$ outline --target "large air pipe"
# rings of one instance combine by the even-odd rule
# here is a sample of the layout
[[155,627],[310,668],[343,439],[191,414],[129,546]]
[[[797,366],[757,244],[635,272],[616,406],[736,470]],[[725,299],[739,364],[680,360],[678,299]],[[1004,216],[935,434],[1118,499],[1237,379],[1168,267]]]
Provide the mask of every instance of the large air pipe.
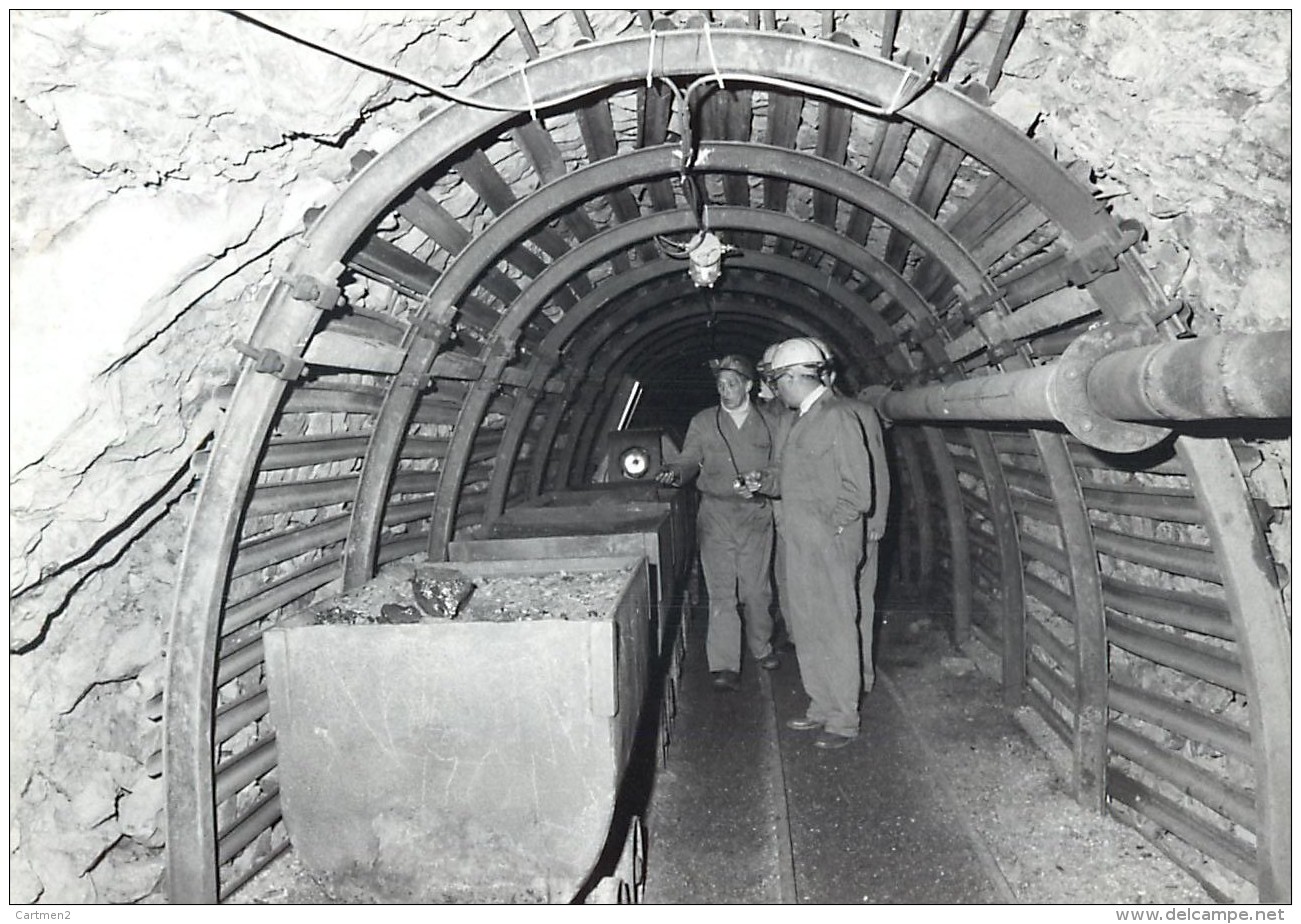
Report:
[[1170,430],[1152,422],[1290,418],[1290,330],[1252,334],[1227,334],[1133,346],[1141,333],[1121,326],[1101,325],[1082,334],[1057,362],[1049,365],[882,394],[875,400],[883,416],[895,421],[1058,421],[1084,443],[1109,452],[1137,452],[1162,440]]

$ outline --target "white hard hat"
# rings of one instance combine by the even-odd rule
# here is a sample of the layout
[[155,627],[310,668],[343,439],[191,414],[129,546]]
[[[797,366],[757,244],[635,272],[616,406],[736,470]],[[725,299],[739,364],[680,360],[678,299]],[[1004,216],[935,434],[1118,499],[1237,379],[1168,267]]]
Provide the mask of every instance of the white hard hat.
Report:
[[775,372],[797,366],[807,366],[818,369],[828,364],[830,357],[825,348],[812,338],[802,337],[787,340],[777,345],[770,360],[770,371]]

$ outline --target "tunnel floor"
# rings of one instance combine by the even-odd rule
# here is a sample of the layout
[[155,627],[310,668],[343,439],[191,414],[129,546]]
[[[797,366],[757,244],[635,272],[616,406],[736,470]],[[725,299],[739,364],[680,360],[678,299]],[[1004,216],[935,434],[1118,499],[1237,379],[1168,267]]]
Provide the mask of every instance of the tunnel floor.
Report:
[[977,664],[978,653],[952,647],[944,630],[948,616],[903,601],[882,607],[877,686],[862,702],[862,733],[850,746],[830,752],[813,748],[814,733],[786,729],[785,720],[802,714],[807,704],[792,651],[775,672],[764,672],[746,655],[740,692],[719,694],[711,688],[703,651],[708,603],[703,599],[688,610],[687,644],[671,741],[646,811],[647,869],[644,902],[671,904],[945,904],[1213,902],[1199,884],[1129,826],[1083,810],[1063,788],[1065,750],[1035,726],[1030,710],[1007,711],[989,664]]
[[[777,671],[764,672],[746,657],[740,692],[714,693],[703,653],[708,604],[703,598],[687,610],[686,650],[663,764],[650,748],[643,769],[625,791],[626,804],[645,821],[645,902],[659,904],[1206,904],[1218,898],[1133,829],[1110,817],[1087,812],[1065,791],[1070,755],[1030,709],[1008,711],[1002,704],[996,662],[976,644],[957,649],[947,641],[947,615],[909,601],[882,606],[877,687],[864,699],[862,733],[850,746],[827,753],[812,747],[813,733],[788,730],[784,720],[802,714],[806,705],[792,651]],[[230,899],[239,904],[348,904],[392,900],[326,886],[301,866],[292,848]],[[616,850],[625,838],[611,836]]]

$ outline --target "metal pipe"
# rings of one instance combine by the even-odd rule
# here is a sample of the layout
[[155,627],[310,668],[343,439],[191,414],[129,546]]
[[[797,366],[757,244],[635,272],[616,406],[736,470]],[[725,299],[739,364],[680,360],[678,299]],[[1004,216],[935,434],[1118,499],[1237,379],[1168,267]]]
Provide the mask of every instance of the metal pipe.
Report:
[[1085,390],[1091,404],[1108,416],[1122,420],[1194,420],[1236,418],[1290,418],[1291,404],[1290,330],[1250,334],[1231,334],[1167,342],[1154,346],[1124,350],[1100,358],[1089,372]]
[[1082,335],[1060,360],[1050,365],[971,378],[958,382],[925,386],[883,396],[879,410],[895,421],[1059,421],[1082,441],[1112,451],[1135,451],[1149,447],[1165,434],[1125,422],[1290,417],[1290,332],[1231,334],[1109,351],[1106,331],[1098,336]]
[[1056,366],[1041,366],[1032,369],[975,377],[952,383],[931,385],[885,394],[880,405],[880,412],[892,421],[1051,421],[1055,419],[1049,400],[1050,386]]

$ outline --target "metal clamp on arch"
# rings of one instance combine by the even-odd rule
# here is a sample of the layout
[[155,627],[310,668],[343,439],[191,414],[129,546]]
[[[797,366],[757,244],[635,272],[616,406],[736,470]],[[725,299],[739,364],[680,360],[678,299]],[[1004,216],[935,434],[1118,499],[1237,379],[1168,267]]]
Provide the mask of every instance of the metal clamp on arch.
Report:
[[1119,453],[1138,452],[1156,445],[1171,432],[1168,428],[1122,420],[1100,411],[1089,395],[1089,384],[1099,360],[1106,356],[1120,351],[1153,344],[1151,332],[1137,326],[1108,322],[1095,325],[1078,336],[1050,368],[1054,371],[1047,384],[1046,397],[1054,417],[1062,423],[1070,433],[1086,444],[1105,451]]
[[451,326],[450,320],[437,320],[418,313],[408,321],[410,327],[416,335],[440,345],[450,338]]
[[1146,234],[1146,230],[1142,224],[1132,219],[1126,219],[1120,222],[1120,237],[1118,241],[1108,234],[1098,234],[1084,241],[1069,253],[1064,275],[1066,283],[1082,288],[1100,277],[1118,269],[1120,256],[1140,241]]
[[253,360],[253,368],[255,372],[273,375],[286,381],[293,381],[299,378],[307,364],[302,357],[286,354],[271,348],[257,348],[243,341],[234,341],[233,345],[239,352]]
[[305,273],[294,275],[284,274],[277,277],[290,288],[289,295],[294,300],[308,303],[320,311],[329,311],[337,305],[342,289],[336,284],[339,275],[343,273],[343,265],[335,262],[326,273],[332,277],[332,281],[327,281]]
[[488,355],[484,368],[483,377],[497,384],[505,384],[500,381],[505,370],[516,357],[520,333],[516,331],[508,334],[499,335],[491,338],[488,345]]
[[975,323],[976,319],[990,310],[1000,301],[1005,298],[1006,292],[1002,289],[997,287],[970,292],[960,284],[954,286],[954,291],[958,299],[957,306],[962,317],[969,323]]

